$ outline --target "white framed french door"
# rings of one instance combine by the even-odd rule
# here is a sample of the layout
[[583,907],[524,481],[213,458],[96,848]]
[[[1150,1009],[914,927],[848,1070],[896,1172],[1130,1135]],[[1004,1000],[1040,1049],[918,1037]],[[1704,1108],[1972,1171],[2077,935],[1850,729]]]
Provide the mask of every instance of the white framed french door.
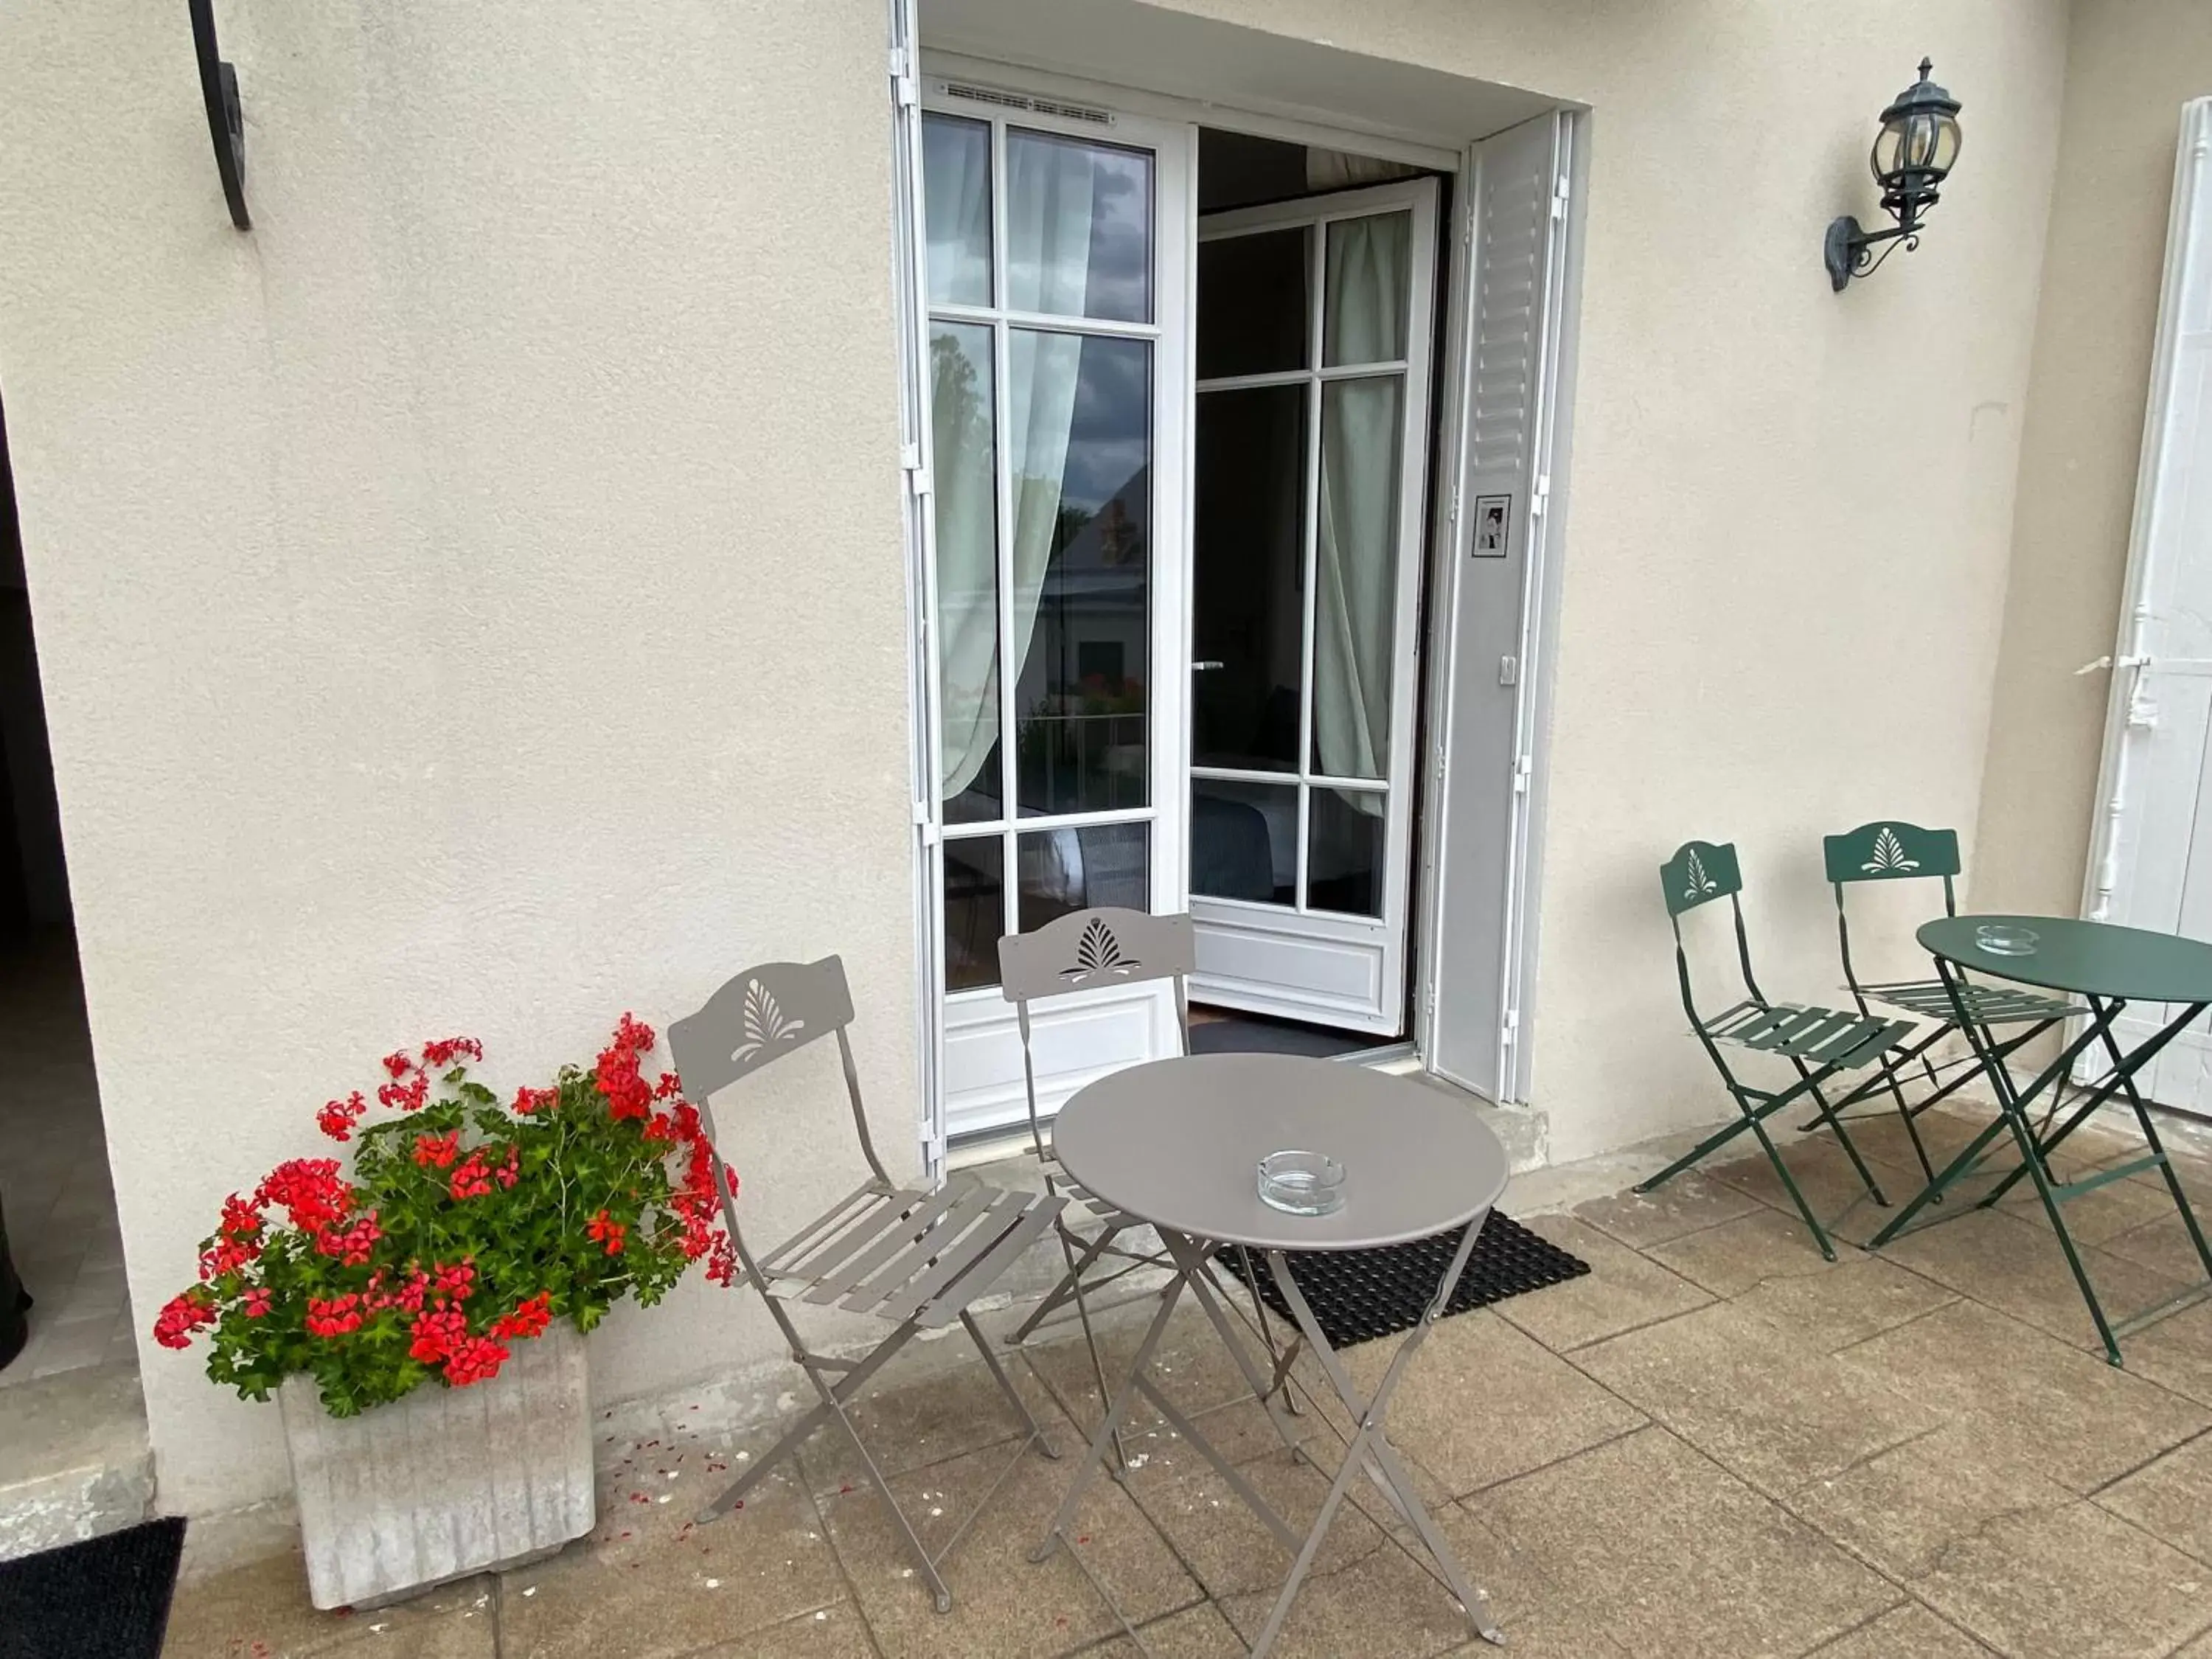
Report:
[[[1188,225],[1194,149],[1189,128],[925,74],[915,118],[919,266],[913,353],[921,398],[918,719],[924,734],[915,805],[938,1033],[933,1140],[1021,1125],[1026,1111],[1018,1033],[998,987],[997,939],[1091,905],[1176,909],[1184,889],[1185,605]],[[1177,1028],[1164,987],[1109,987],[1054,1002],[1035,1020],[1040,1103],[1048,1111],[1094,1076],[1176,1049]]]
[[[2212,97],[2184,105],[2120,627],[2113,656],[2098,802],[2082,908],[2087,919],[2212,940]],[[2202,1116],[2212,1116],[2212,1037],[2200,1023],[2179,1034],[2136,1078],[2146,1098]],[[2160,1005],[2135,1005],[2114,1026],[2124,1052],[2152,1038],[2176,1011]],[[2092,1083],[2109,1067],[2108,1056],[2095,1051],[2076,1062],[2080,1081]]]
[[1407,913],[1416,754],[1417,619],[1425,540],[1437,245],[1437,181],[1423,178],[1213,215],[1199,221],[1192,574],[1190,890],[1200,961],[1192,995],[1212,1004],[1395,1036],[1405,1030]]

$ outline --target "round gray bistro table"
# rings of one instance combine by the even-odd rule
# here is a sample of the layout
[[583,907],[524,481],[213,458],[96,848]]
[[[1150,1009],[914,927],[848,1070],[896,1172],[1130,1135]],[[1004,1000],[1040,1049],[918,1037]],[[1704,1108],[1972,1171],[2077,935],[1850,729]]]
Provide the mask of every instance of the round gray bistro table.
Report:
[[[1062,1108],[1054,1128],[1054,1151],[1071,1177],[1100,1199],[1154,1226],[1176,1267],[1158,1311],[1035,1559],[1045,1559],[1060,1543],[1132,1401],[1141,1394],[1206,1458],[1296,1559],[1251,1654],[1267,1654],[1355,1474],[1364,1473],[1412,1527],[1479,1635],[1502,1642],[1482,1593],[1470,1583],[1420,1502],[1385,1431],[1386,1409],[1412,1356],[1449,1303],[1486,1216],[1506,1187],[1510,1166],[1501,1144],[1470,1107],[1424,1083],[1335,1060],[1249,1053],[1177,1057],[1128,1067],[1082,1088]],[[1175,1307],[1186,1291],[1200,1304],[1294,1457],[1303,1453],[1275,1402],[1302,1346],[1310,1349],[1357,1427],[1320,1512],[1303,1540],[1164,1394],[1148,1368]],[[1437,1235],[1458,1226],[1465,1233],[1425,1316],[1406,1334],[1370,1397],[1356,1389],[1297,1285],[1285,1253],[1370,1249]],[[1220,1308],[1209,1273],[1214,1249],[1224,1244],[1264,1253],[1299,1331],[1269,1376],[1254,1360]],[[1325,1152],[1345,1165],[1342,1207],[1322,1218],[1290,1215],[1264,1204],[1256,1194],[1257,1163],[1269,1153],[1286,1149]]]

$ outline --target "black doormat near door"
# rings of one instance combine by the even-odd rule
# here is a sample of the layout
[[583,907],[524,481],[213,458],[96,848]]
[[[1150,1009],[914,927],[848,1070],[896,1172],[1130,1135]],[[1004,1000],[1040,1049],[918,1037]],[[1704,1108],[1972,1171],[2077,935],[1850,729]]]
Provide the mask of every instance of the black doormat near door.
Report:
[[0,1565],[0,1659],[160,1659],[185,1529],[181,1516],[154,1521]]
[[[1463,1227],[1405,1243],[1363,1250],[1287,1253],[1291,1273],[1329,1344],[1338,1349],[1408,1330],[1424,1316],[1464,1235]],[[1487,1217],[1446,1311],[1455,1315],[1588,1273],[1589,1264],[1494,1210]],[[1291,1315],[1264,1256],[1254,1252],[1250,1258],[1263,1303],[1286,1320]],[[1216,1255],[1232,1275],[1243,1279],[1244,1258],[1235,1248],[1223,1248]]]

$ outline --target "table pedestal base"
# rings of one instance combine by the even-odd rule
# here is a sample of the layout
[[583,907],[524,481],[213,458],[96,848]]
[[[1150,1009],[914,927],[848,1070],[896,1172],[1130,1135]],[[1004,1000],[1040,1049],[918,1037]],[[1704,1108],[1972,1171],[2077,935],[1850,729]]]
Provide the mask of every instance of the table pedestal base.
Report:
[[[1267,1252],[1270,1267],[1299,1329],[1271,1370],[1256,1364],[1219,1304],[1208,1274],[1212,1243],[1164,1228],[1158,1229],[1176,1269],[1135,1356],[1045,1537],[1030,1553],[1040,1563],[1061,1545],[1091,1480],[1107,1456],[1133,1401],[1141,1395],[1209,1462],[1295,1559],[1250,1653],[1258,1659],[1271,1650],[1355,1474],[1366,1474],[1417,1535],[1427,1562],[1386,1529],[1386,1536],[1437,1579],[1458,1601],[1473,1632],[1496,1644],[1504,1642],[1481,1591],[1470,1583],[1419,1498],[1384,1428],[1388,1407],[1412,1356],[1449,1303],[1480,1231],[1480,1217],[1470,1224],[1425,1317],[1404,1336],[1371,1397],[1363,1397],[1324,1335],[1280,1251]],[[1356,1427],[1318,1513],[1303,1538],[1164,1394],[1149,1374],[1152,1359],[1175,1309],[1187,1289],[1206,1313],[1289,1452],[1298,1460],[1305,1455],[1277,1398],[1286,1402],[1290,1370],[1302,1347],[1309,1349]],[[1152,1651],[1076,1549],[1072,1555],[1142,1652]]]

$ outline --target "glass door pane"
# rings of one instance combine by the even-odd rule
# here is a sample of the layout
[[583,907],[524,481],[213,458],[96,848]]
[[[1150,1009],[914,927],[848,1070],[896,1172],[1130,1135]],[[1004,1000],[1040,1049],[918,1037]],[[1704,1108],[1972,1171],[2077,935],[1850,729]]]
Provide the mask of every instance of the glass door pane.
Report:
[[1398,504],[1402,485],[1401,454],[1402,376],[1328,380],[1322,386],[1321,465],[1316,533],[1311,768],[1322,776],[1378,780],[1388,776],[1398,585]]
[[1146,683],[1149,675],[1152,352],[1150,341],[1012,328],[1009,335],[1013,631],[1018,646],[1016,693],[1018,805],[1022,816],[1141,809],[1149,799]]
[[1302,381],[1288,385],[1202,392],[1197,401],[1195,503],[1196,557],[1193,597],[1192,755],[1194,765],[1295,773],[1298,750],[1303,683],[1308,386]]
[[1146,152],[1012,128],[1006,138],[1007,306],[1014,311],[1134,322],[1152,320],[1152,157]]
[[992,331],[988,325],[939,321],[931,325],[931,410],[936,488],[933,497],[943,799],[947,823],[988,821],[999,817],[1003,797],[999,755],[997,495]]

